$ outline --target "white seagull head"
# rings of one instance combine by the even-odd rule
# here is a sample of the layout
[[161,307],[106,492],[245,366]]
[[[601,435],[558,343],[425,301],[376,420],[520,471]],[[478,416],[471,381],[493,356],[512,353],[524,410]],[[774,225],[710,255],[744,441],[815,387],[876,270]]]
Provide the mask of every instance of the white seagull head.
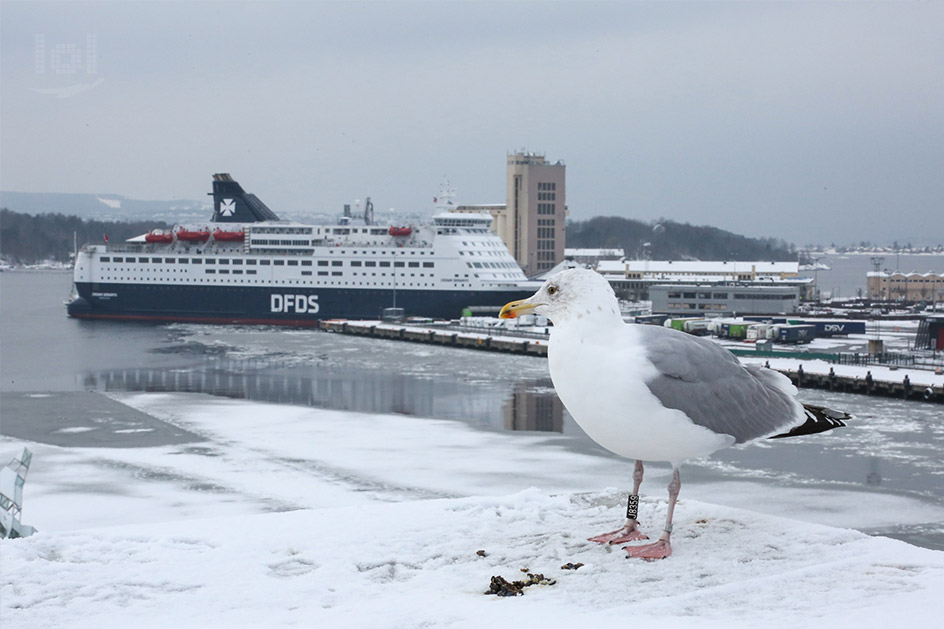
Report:
[[617,299],[608,281],[596,272],[580,268],[566,270],[556,274],[547,280],[537,292],[529,298],[508,303],[502,308],[499,317],[507,319],[534,312],[545,316],[557,326],[575,320],[595,320],[604,319],[621,322]]

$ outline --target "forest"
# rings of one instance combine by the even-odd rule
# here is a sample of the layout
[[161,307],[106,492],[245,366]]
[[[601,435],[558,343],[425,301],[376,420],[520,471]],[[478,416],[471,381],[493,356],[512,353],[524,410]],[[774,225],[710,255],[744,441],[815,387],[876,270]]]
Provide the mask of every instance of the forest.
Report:
[[773,238],[751,238],[709,226],[698,226],[666,220],[651,223],[619,217],[595,217],[588,220],[571,222],[567,224],[566,244],[567,248],[622,248],[626,257],[631,259],[676,260],[738,260],[797,261],[797,252],[793,245],[782,240]]
[[76,244],[103,243],[106,237],[113,241],[121,241],[157,228],[168,229],[168,224],[151,221],[128,222],[89,220],[57,213],[33,215],[14,212],[4,208],[0,212],[0,255],[8,264],[33,264],[46,261],[69,262]]
[[[584,221],[575,221],[568,224],[566,246],[570,248],[622,248],[628,258],[644,258],[668,260],[751,260],[792,261],[797,259],[797,253],[793,245],[774,238],[762,239],[750,238],[709,226],[698,226],[666,220],[653,223],[618,217],[597,217]],[[91,220],[57,213],[33,215],[2,209],[0,213],[0,255],[8,264],[32,264],[45,261],[69,262],[75,244],[102,243],[106,237],[115,243],[157,228],[170,229],[167,223],[151,221],[132,222]]]

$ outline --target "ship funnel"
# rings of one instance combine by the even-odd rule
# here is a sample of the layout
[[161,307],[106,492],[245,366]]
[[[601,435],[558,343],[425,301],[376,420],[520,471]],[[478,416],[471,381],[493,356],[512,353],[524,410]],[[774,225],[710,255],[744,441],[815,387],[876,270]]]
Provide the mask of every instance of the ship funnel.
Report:
[[238,182],[233,179],[228,173],[213,174],[212,193],[214,204],[214,211],[211,221],[222,223],[248,223],[280,220],[277,215],[256,196],[245,192]]

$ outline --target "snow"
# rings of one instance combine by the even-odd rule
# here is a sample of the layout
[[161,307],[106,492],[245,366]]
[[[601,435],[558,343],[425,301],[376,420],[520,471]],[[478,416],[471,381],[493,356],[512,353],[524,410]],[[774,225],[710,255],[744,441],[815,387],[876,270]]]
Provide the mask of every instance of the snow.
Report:
[[97,200],[105,205],[110,208],[115,209],[121,209],[121,199],[111,199],[100,197],[96,197]]
[[906,374],[914,387],[931,387],[940,388],[944,387],[944,373],[937,374],[933,371],[927,370],[904,368],[892,368],[880,365],[844,365],[831,363],[823,360],[807,360],[792,358],[770,358],[746,356],[742,355],[737,358],[743,363],[764,365],[769,363],[770,368],[781,371],[796,372],[801,365],[805,373],[825,375],[829,374],[831,368],[837,376],[865,379],[867,373],[871,371],[874,381],[902,383]]
[[[68,448],[28,443],[35,454],[25,490],[24,521],[41,529],[31,538],[1,541],[0,619],[4,627],[330,626],[337,627],[625,626],[627,622],[655,627],[931,626],[944,612],[944,554],[841,527],[854,525],[840,512],[861,493],[753,485],[735,477],[699,488],[685,485],[676,511],[673,556],[655,563],[625,560],[621,550],[592,544],[584,538],[620,525],[631,464],[617,458],[567,450],[564,435],[488,431],[457,422],[403,416],[340,412],[185,394],[122,394],[118,400],[206,438],[198,443],[146,448]],[[665,515],[667,468],[647,467],[640,512],[645,530],[654,534]],[[941,508],[889,495],[872,498],[876,519],[941,520]],[[492,575],[523,579],[522,569],[556,580],[554,585],[531,586],[517,599],[483,595]],[[0,437],[0,452],[15,451],[24,444]],[[585,564],[578,571],[560,569],[567,562]],[[758,508],[806,520],[758,513]],[[829,527],[808,521],[811,512]]]

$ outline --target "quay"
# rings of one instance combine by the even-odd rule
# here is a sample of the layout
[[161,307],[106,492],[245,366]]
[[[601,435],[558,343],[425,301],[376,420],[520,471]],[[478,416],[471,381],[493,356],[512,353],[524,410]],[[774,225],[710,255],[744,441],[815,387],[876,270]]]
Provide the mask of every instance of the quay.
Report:
[[358,321],[327,320],[321,322],[320,328],[326,331],[352,335],[444,345],[475,349],[542,356],[547,356],[547,338],[533,333],[528,339],[517,336],[460,331],[450,328],[441,328],[409,326],[398,324]]
[[[841,366],[838,372],[831,364],[812,355],[809,359],[786,353],[787,358],[771,358],[776,352],[752,357],[753,352],[736,351],[743,363],[762,364],[787,376],[797,387],[823,389],[944,404],[944,376],[934,373],[880,366]],[[458,326],[450,327],[368,321],[326,320],[320,322],[319,328],[327,332],[394,340],[433,344],[463,348],[547,357],[548,342],[546,336],[540,334],[478,328],[465,330]]]

